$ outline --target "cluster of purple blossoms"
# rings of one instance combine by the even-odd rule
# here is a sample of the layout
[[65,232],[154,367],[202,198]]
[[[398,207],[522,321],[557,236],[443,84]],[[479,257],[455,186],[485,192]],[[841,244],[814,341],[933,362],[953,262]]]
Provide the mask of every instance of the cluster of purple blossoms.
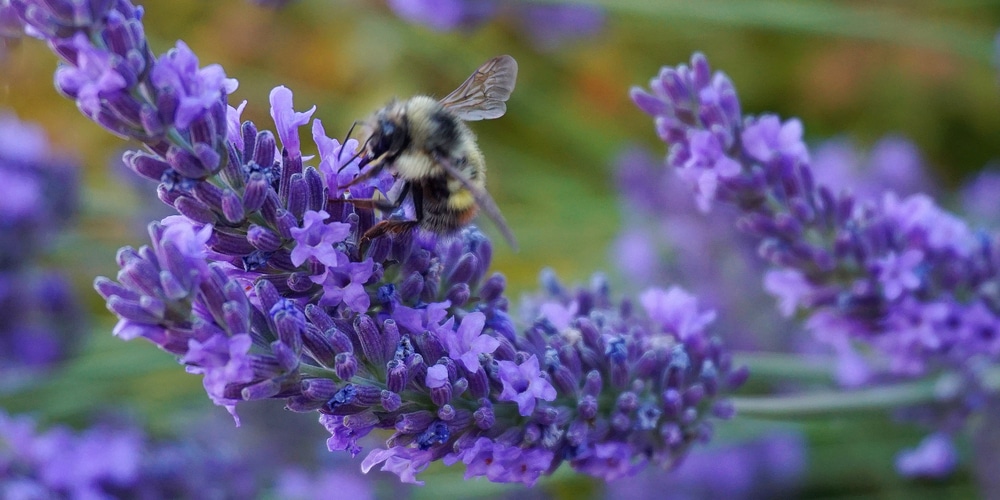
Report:
[[593,36],[604,27],[604,13],[602,9],[594,5],[541,3],[532,1],[508,2],[493,0],[389,0],[389,6],[399,16],[408,21],[426,26],[439,31],[472,30],[498,17],[506,17],[513,20],[539,48],[554,48],[569,41]]
[[0,111],[0,203],[0,312],[0,374],[4,374],[5,384],[31,374],[23,369],[48,367],[66,357],[74,344],[73,340],[80,327],[81,314],[67,281],[57,272],[43,268],[37,261],[55,235],[75,214],[77,202],[77,178],[75,166],[66,161],[54,158],[49,151],[49,145],[41,129],[20,121],[13,115]]
[[39,430],[37,423],[27,416],[12,416],[0,412],[0,497],[8,499],[63,498],[126,498],[147,499],[170,498],[254,498],[270,493],[279,498],[303,499],[328,497],[334,483],[338,491],[360,500],[374,497],[372,488],[358,476],[334,470],[316,473],[295,466],[277,467],[275,463],[262,460],[260,454],[249,453],[224,433],[200,435],[185,434],[183,439],[153,439],[129,421],[109,419],[79,431],[61,425]]
[[689,65],[663,69],[651,82],[649,90],[633,89],[632,97],[641,110],[655,117],[657,134],[670,146],[666,163],[690,186],[703,210],[719,203],[734,210],[735,226],[756,240],[758,254],[772,266],[764,275],[764,287],[778,299],[778,307],[785,316],[799,315],[815,338],[862,361],[869,377],[915,377],[943,370],[958,374],[967,389],[953,392],[951,403],[936,419],[949,434],[981,400],[982,369],[1000,358],[1000,292],[995,234],[972,230],[961,219],[937,206],[927,194],[899,194],[886,190],[863,198],[818,180],[835,176],[817,171],[822,166],[803,143],[803,127],[797,119],[783,121],[775,115],[743,116],[733,83],[722,73],[712,73],[704,56],[696,54]]
[[690,67],[666,68],[651,83],[652,93],[637,89],[631,94],[641,109],[655,117],[657,132],[671,146],[667,162],[693,188],[702,208],[720,201],[739,209],[736,225],[759,242],[758,252],[774,267],[765,275],[765,287],[779,299],[779,309],[786,315],[805,312],[808,326],[819,337],[834,345],[863,340],[885,357],[893,374],[919,375],[939,366],[968,366],[970,358],[983,357],[994,361],[1000,353],[1000,332],[995,311],[1000,307],[993,236],[971,230],[962,220],[938,207],[929,196],[920,193],[903,196],[887,191],[878,198],[861,200],[844,190],[838,192],[816,181],[809,152],[802,139],[802,125],[796,120],[781,121],[776,115],[743,118],[733,84],[721,73],[712,74],[704,57],[696,54]]
[[[733,349],[808,352],[824,349],[815,340],[798,334],[802,326],[793,320],[780,321],[769,307],[773,300],[762,287],[746,287],[766,273],[767,265],[757,254],[758,240],[749,234],[732,230],[732,219],[739,216],[737,207],[724,205],[707,212],[698,209],[695,199],[688,195],[690,187],[672,170],[663,168],[662,159],[640,148],[633,148],[620,155],[616,168],[619,191],[629,213],[638,215],[628,218],[613,248],[619,268],[632,284],[641,285],[670,282],[683,286],[695,294],[711,308],[720,312],[721,330],[733,336],[726,343]],[[913,143],[899,136],[888,136],[874,143],[869,152],[862,152],[849,139],[841,138],[825,141],[813,149],[812,166],[818,183],[835,190],[850,189],[858,199],[872,199],[889,188],[904,196],[920,192],[934,193],[934,184],[922,156]],[[856,353],[843,351],[838,359],[837,379],[846,387],[864,383],[869,371],[859,369]],[[976,207],[984,215],[994,203],[988,174],[983,179],[969,185],[962,204]]]
[[409,482],[432,461],[466,464],[467,475],[530,484],[565,461],[578,470],[607,480],[633,473],[646,463],[675,464],[694,443],[711,437],[711,417],[730,418],[734,409],[723,396],[746,380],[746,369],[734,369],[729,355],[704,330],[714,315],[698,310],[695,299],[679,290],[650,290],[641,297],[642,313],[627,301],[612,304],[605,286],[569,293],[554,284],[528,329],[519,334],[507,312],[504,276],[488,273],[492,244],[473,226],[447,238],[418,232],[383,236],[365,244],[362,236],[379,221],[379,214],[350,202],[390,191],[395,181],[388,173],[345,188],[366,165],[354,156],[355,141],[343,146],[327,136],[320,120],[312,120],[312,137],[319,154],[316,167],[302,152],[298,128],[309,123],[314,110],[295,112],[290,90],[279,86],[270,95],[276,134],[239,119],[244,105],[229,108],[226,97],[236,86],[217,66],[202,67],[184,44],[155,59],[143,36],[142,11],[126,1],[13,0],[17,13],[64,59],[55,83],[85,114],[113,132],[142,141],[147,150],[126,152],[124,162],[138,174],[159,181],[158,197],[181,213],[150,225],[151,246],[119,250],[117,280],[98,278],[95,285],[119,320],[114,333],[125,339],[143,337],[175,356],[192,373],[202,374],[207,395],[234,414],[239,401],[281,399],[291,411],[316,412],[331,435],[328,448],[360,453],[359,439],[375,429],[394,430],[384,449],[374,449],[362,463],[365,471],[379,464]]

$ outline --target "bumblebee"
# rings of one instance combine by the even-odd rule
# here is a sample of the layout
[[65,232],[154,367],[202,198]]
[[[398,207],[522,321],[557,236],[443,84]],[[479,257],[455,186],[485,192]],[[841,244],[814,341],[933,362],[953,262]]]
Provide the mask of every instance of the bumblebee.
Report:
[[421,95],[404,100],[394,100],[373,114],[367,123],[371,132],[360,152],[365,170],[349,184],[352,185],[372,177],[387,167],[398,182],[388,193],[396,193],[391,200],[350,200],[358,206],[367,204],[386,212],[394,211],[410,196],[415,210],[415,220],[383,220],[367,231],[362,238],[364,242],[389,233],[398,234],[418,228],[441,235],[453,234],[470,223],[480,209],[494,221],[512,248],[516,248],[515,240],[496,204],[485,189],[486,162],[476,142],[476,136],[464,122],[502,117],[506,110],[506,103],[514,89],[518,65],[512,57],[503,55],[489,60],[475,71],[462,85],[440,100]]

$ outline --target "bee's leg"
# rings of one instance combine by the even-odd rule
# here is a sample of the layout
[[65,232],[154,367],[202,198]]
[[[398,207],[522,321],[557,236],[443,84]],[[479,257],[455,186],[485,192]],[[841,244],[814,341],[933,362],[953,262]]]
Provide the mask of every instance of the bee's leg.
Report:
[[389,234],[395,235],[404,234],[414,229],[418,226],[419,222],[415,220],[383,220],[364,233],[359,243],[360,248],[365,248],[370,242],[376,238]]

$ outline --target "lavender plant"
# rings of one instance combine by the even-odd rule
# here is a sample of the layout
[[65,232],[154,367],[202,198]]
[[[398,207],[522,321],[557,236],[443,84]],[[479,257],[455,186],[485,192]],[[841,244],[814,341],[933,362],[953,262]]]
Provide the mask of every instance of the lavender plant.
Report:
[[569,291],[547,278],[547,295],[539,298],[527,328],[519,331],[509,314],[503,274],[488,274],[493,247],[474,226],[450,238],[418,233],[381,237],[364,246],[361,238],[382,216],[350,202],[390,190],[394,181],[387,173],[345,188],[366,165],[355,157],[356,141],[343,145],[327,136],[321,121],[312,119],[311,134],[320,158],[303,156],[299,127],[309,123],[314,110],[295,112],[290,89],[277,87],[270,97],[275,133],[239,119],[246,102],[233,109],[226,98],[237,86],[218,66],[202,67],[185,43],[156,58],[143,35],[142,10],[125,0],[63,1],[11,0],[16,13],[65,61],[56,73],[56,85],[87,116],[114,133],[142,142],[146,150],[126,152],[123,160],[135,173],[159,181],[158,197],[181,213],[150,225],[150,246],[120,249],[118,279],[98,278],[94,284],[119,319],[114,333],[124,339],[142,337],[175,356],[189,372],[201,374],[208,397],[235,415],[238,402],[279,398],[293,411],[320,412],[330,449],[360,453],[359,439],[378,428],[393,431],[384,448],[373,450],[361,464],[366,471],[378,465],[410,483],[433,461],[465,464],[467,476],[485,476],[493,481],[531,483],[566,462],[579,471],[608,480],[634,473],[647,463],[674,465],[694,443],[710,439],[713,418],[730,418],[734,410],[724,397],[746,379],[747,370],[734,367],[728,352],[705,331],[715,315],[699,308],[695,298],[678,289],[645,291],[637,308],[628,300],[613,300],[602,279],[589,289]]
[[[332,484],[338,485],[336,490],[358,499],[375,498],[370,483],[361,480],[360,475],[334,469],[317,473],[298,466],[263,460],[260,454],[248,452],[247,446],[215,428],[212,432],[185,432],[181,438],[155,438],[127,419],[106,418],[82,430],[77,430],[64,426],[43,428],[28,416],[13,416],[0,412],[0,496],[13,499],[50,498],[255,498],[270,494],[282,498],[327,498]],[[207,430],[218,426],[209,421],[202,421],[196,426]]]
[[[944,435],[955,432],[986,395],[996,389],[996,377],[990,369],[1000,354],[997,315],[997,257],[994,235],[971,229],[960,219],[938,207],[927,194],[899,195],[890,191],[867,200],[819,183],[799,120],[783,121],[775,115],[743,116],[733,83],[723,73],[712,73],[704,56],[696,54],[689,65],[663,69],[651,82],[649,90],[633,89],[632,97],[641,110],[655,117],[658,136],[670,145],[666,164],[685,180],[703,209],[719,203],[734,208],[733,224],[756,240],[759,253],[771,267],[764,276],[765,289],[777,297],[779,310],[786,316],[798,314],[815,337],[839,350],[860,347],[868,353],[869,370],[905,379],[946,372],[951,389],[937,392],[936,406],[915,415],[936,422]],[[920,450],[901,458],[901,463],[941,464],[939,459],[906,462],[906,456],[928,455]],[[953,456],[953,452],[936,445],[934,457]],[[901,466],[904,472],[917,467]]]
[[0,311],[0,371],[5,389],[31,377],[34,371],[49,367],[67,357],[76,348],[75,333],[82,323],[82,316],[67,279],[56,271],[45,267],[39,262],[56,234],[75,214],[77,185],[76,166],[50,153],[48,142],[40,128],[20,121],[13,115],[0,110],[0,175],[4,180],[0,185]]

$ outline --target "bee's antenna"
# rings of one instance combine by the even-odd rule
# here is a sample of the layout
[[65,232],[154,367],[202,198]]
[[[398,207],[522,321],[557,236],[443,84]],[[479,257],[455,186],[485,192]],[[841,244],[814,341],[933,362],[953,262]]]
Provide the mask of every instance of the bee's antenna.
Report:
[[[371,139],[370,137],[362,144],[361,144],[356,154],[353,155],[347,162],[343,163],[341,167],[338,170],[338,174],[344,168],[356,159],[360,157],[364,151]],[[344,149],[342,147],[341,151]]]
[[348,140],[349,140],[352,133],[359,121],[355,120],[346,135],[344,139],[341,143],[341,148],[338,154],[337,162],[340,162],[342,153],[345,147]]

